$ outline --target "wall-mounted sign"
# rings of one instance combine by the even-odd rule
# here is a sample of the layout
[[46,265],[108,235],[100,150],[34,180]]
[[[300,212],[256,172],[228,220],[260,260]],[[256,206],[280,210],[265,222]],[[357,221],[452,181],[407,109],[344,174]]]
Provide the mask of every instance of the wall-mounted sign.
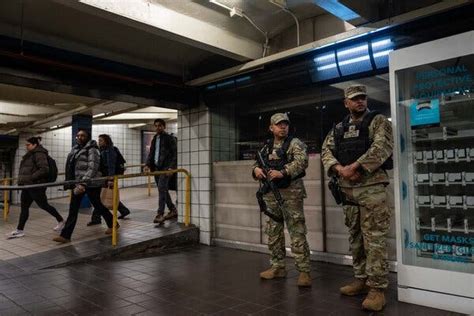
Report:
[[410,125],[413,127],[427,126],[431,126],[436,125],[440,123],[440,116],[439,99],[434,99],[430,100],[423,101],[415,100],[410,106]]

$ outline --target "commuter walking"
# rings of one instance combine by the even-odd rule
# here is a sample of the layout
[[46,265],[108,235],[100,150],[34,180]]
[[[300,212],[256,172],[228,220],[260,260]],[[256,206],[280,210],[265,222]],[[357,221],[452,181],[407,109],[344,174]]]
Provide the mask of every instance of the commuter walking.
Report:
[[[269,169],[267,175],[258,163],[254,166],[252,174],[254,178],[260,180],[267,178],[275,183],[284,201],[282,209],[278,205],[275,196],[270,192],[265,192],[264,200],[270,211],[275,215],[268,218],[265,231],[268,236],[268,246],[271,253],[271,268],[259,274],[262,279],[270,279],[286,277],[285,261],[286,253],[285,247],[284,226],[285,221],[291,240],[291,250],[294,255],[296,268],[299,272],[298,286],[307,287],[311,286],[310,268],[310,252],[306,237],[307,232],[303,207],[303,200],[306,196],[306,192],[302,178],[305,176],[305,170],[308,166],[308,158],[305,144],[297,138],[288,135],[290,121],[288,115],[284,113],[276,113],[271,117],[269,130],[273,133],[273,138],[269,139],[260,151],[265,164]],[[281,221],[276,220],[279,216]]]
[[[144,169],[145,172],[171,170],[177,168],[177,142],[175,137],[166,133],[166,122],[162,119],[156,119],[154,123],[156,134],[151,142],[150,151],[146,161],[146,166]],[[175,205],[173,203],[169,191],[170,182],[175,180],[177,176],[167,174],[154,177],[157,185],[159,196],[157,214],[153,222],[156,223],[161,223],[168,219],[177,218],[177,210]],[[169,214],[164,215],[165,205],[169,208]]]
[[[124,174],[125,168],[124,164],[126,162],[118,148],[114,146],[113,142],[109,134],[101,134],[98,138],[98,142],[100,153],[100,164],[99,171],[103,177],[107,176],[120,175]],[[121,215],[117,218],[123,219],[130,214],[130,210],[119,200],[118,209]],[[86,226],[101,224],[101,219],[99,211],[94,209],[91,220]],[[104,187],[113,187],[113,177],[105,182]]]
[[73,193],[71,198],[68,217],[64,227],[61,232],[60,236],[54,238],[53,240],[57,242],[64,243],[70,242],[71,237],[77,221],[78,213],[81,201],[86,193],[92,204],[104,219],[108,227],[105,233],[109,235],[112,233],[112,226],[113,222],[112,215],[108,209],[101,203],[100,196],[102,181],[87,181],[93,178],[100,177],[99,167],[100,163],[100,153],[96,141],[92,140],[89,133],[85,130],[79,130],[76,137],[77,144],[73,147],[67,158],[66,165],[66,180],[83,180],[88,182],[85,182],[70,186],[65,186],[65,189],[73,189]]
[[388,287],[388,270],[386,240],[390,224],[390,209],[387,203],[387,193],[386,186],[390,183],[386,170],[392,168],[393,163],[391,159],[393,144],[392,127],[390,122],[385,116],[374,111],[369,111],[367,107],[367,94],[366,87],[362,85],[354,85],[345,88],[345,107],[349,110],[350,114],[330,131],[323,144],[322,153],[322,160],[328,175],[337,177],[343,196],[343,207],[346,225],[349,229],[349,239],[353,260],[353,267],[355,279],[352,283],[340,288],[341,294],[350,296],[369,293],[362,304],[363,308],[374,311],[381,311],[385,304],[384,290]]
[[[48,182],[49,169],[48,158],[48,152],[40,143],[41,137],[31,137],[26,140],[26,146],[27,152],[22,158],[19,170],[18,185],[28,185],[44,183]],[[29,217],[29,210],[33,200],[42,209],[46,211],[54,217],[58,223],[53,229],[57,231],[61,230],[64,226],[64,222],[63,218],[54,207],[48,203],[46,193],[46,187],[39,188],[23,189],[21,193],[21,211],[17,229],[9,234],[7,238],[16,238],[25,236],[24,229],[26,223]]]

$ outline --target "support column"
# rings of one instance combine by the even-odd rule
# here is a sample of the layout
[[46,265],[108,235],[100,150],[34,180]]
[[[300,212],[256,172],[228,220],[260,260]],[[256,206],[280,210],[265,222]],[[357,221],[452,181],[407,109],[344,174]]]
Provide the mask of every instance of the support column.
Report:
[[[212,216],[213,205],[211,179],[211,138],[210,115],[209,110],[206,106],[202,105],[200,107],[178,112],[178,164],[179,168],[185,168],[191,172],[191,223],[200,228],[200,242],[209,245],[213,231],[213,221]],[[179,222],[183,221],[185,179],[180,173],[178,177]]]

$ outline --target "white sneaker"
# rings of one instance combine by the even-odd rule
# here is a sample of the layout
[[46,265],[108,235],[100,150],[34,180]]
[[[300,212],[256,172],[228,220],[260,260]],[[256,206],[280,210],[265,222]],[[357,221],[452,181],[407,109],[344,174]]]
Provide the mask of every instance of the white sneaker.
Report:
[[13,231],[9,234],[7,234],[7,239],[11,239],[16,238],[24,237],[25,235],[23,230],[17,230]]
[[53,229],[55,231],[60,231],[64,228],[65,224],[65,222],[63,221],[59,222],[58,223]]

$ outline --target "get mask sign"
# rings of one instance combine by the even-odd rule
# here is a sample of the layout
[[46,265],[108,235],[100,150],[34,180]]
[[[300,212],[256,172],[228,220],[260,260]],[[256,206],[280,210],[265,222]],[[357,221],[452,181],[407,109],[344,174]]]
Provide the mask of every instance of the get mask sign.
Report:
[[440,114],[439,99],[434,99],[430,100],[422,101],[416,100],[410,104],[410,123],[411,127],[428,126],[438,125],[440,122]]

